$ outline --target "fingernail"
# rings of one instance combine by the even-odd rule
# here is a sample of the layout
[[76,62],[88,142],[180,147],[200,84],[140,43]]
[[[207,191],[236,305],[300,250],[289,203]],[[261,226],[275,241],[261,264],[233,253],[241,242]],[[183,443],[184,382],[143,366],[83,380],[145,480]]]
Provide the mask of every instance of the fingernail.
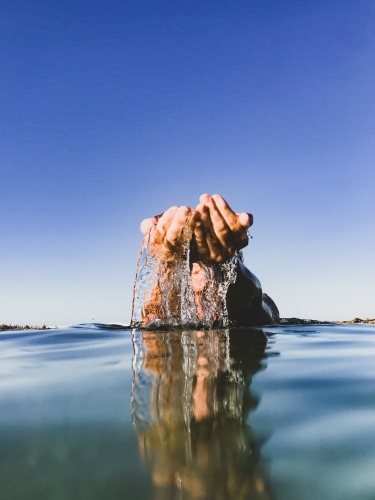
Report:
[[239,216],[239,221],[241,225],[245,228],[247,228],[251,226],[252,224],[252,215],[248,213],[241,213]]
[[200,197],[200,201],[201,203],[205,203],[209,202],[210,198],[210,195],[206,194],[202,194]]

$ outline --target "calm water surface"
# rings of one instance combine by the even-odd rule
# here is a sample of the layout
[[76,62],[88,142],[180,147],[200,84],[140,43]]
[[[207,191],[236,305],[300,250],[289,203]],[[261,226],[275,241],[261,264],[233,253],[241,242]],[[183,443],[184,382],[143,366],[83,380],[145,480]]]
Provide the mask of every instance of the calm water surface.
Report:
[[200,331],[151,332],[110,328],[100,325],[82,325],[58,330],[27,332],[4,332],[0,334],[0,494],[2,500],[158,499],[162,500],[193,499],[208,500],[275,499],[286,500],[375,499],[375,326],[298,326]]

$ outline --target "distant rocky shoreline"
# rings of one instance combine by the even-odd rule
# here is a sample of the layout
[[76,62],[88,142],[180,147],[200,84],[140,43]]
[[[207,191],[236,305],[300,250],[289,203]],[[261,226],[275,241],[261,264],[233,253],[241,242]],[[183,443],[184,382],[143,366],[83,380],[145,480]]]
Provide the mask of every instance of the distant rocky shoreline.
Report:
[[309,319],[291,318],[280,318],[280,325],[300,325],[304,324],[307,325],[330,324],[375,324],[375,319],[362,319],[357,317],[351,320],[339,321],[322,321]]
[[[346,324],[375,324],[375,319],[362,319],[357,317],[353,319],[344,321],[322,321],[310,319],[304,319],[298,318],[292,317],[294,318],[280,318],[280,325],[323,325]],[[12,325],[0,324],[0,331],[33,330],[48,330],[54,328],[45,325],[41,326],[31,326],[27,325],[23,326],[19,325]]]
[[31,326],[27,325],[23,326],[17,325],[10,325],[0,324],[0,331],[19,330],[48,330],[52,328],[45,325],[41,326],[43,327],[37,326]]
[[375,324],[375,319],[369,319],[353,318],[355,319],[344,321],[339,321],[336,323],[345,324],[355,324],[359,323],[366,324]]
[[292,317],[293,318],[280,318],[280,325],[309,325],[328,324],[334,324],[337,322],[322,321],[310,319],[304,319]]

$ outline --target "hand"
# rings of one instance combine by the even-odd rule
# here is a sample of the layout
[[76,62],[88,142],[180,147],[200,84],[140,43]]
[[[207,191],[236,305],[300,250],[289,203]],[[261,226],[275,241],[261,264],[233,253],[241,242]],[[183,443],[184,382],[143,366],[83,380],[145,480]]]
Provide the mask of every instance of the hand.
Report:
[[161,215],[151,218],[143,220],[141,224],[141,230],[143,234],[147,234],[154,225],[156,229],[151,232],[151,252],[161,260],[170,262],[180,258],[184,243],[188,237],[190,241],[196,222],[199,217],[199,213],[195,210],[185,206],[172,206]]
[[200,198],[200,203],[197,205],[196,209],[200,216],[195,225],[194,234],[193,248],[196,254],[195,259],[206,263],[213,262],[223,262],[234,256],[236,251],[247,246],[248,240],[247,229],[253,224],[253,218],[251,214],[245,213],[235,214],[227,203],[221,196],[216,194],[212,196],[204,193]]

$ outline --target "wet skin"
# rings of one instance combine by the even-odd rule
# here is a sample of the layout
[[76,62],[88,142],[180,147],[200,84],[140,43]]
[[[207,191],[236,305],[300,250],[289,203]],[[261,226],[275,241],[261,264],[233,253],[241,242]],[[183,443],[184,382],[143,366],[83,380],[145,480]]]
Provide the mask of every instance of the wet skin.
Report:
[[234,255],[236,251],[245,247],[248,243],[247,229],[253,224],[253,215],[246,213],[235,213],[221,196],[216,194],[212,196],[203,193],[200,198],[199,203],[195,209],[185,206],[172,206],[161,215],[143,220],[141,224],[141,230],[143,234],[147,234],[152,226],[156,226],[154,234],[154,241],[158,248],[159,256],[163,256],[165,260],[172,260],[178,258],[184,235],[184,230],[187,222],[189,230],[193,233],[192,244],[193,260],[208,263],[218,263],[226,261]]
[[[141,224],[141,230],[144,235],[149,234],[151,252],[162,261],[171,263],[176,262],[181,258],[183,249],[187,234],[191,235],[190,248],[191,282],[195,297],[195,301],[198,313],[202,308],[200,303],[206,283],[206,272],[201,264],[217,264],[222,263],[234,256],[237,251],[247,246],[248,242],[247,230],[253,223],[253,216],[247,212],[235,213],[224,199],[218,194],[212,195],[204,194],[200,196],[199,202],[195,209],[185,206],[173,206],[166,210],[163,214],[143,220]],[[262,294],[260,282],[242,263],[238,262],[236,283],[229,285],[226,302],[229,319],[237,325],[251,326],[278,323],[279,315],[276,305],[266,294]],[[150,304],[152,311],[161,299],[159,293],[153,292]],[[173,265],[167,272],[172,272]],[[155,230],[150,231],[153,226]]]

